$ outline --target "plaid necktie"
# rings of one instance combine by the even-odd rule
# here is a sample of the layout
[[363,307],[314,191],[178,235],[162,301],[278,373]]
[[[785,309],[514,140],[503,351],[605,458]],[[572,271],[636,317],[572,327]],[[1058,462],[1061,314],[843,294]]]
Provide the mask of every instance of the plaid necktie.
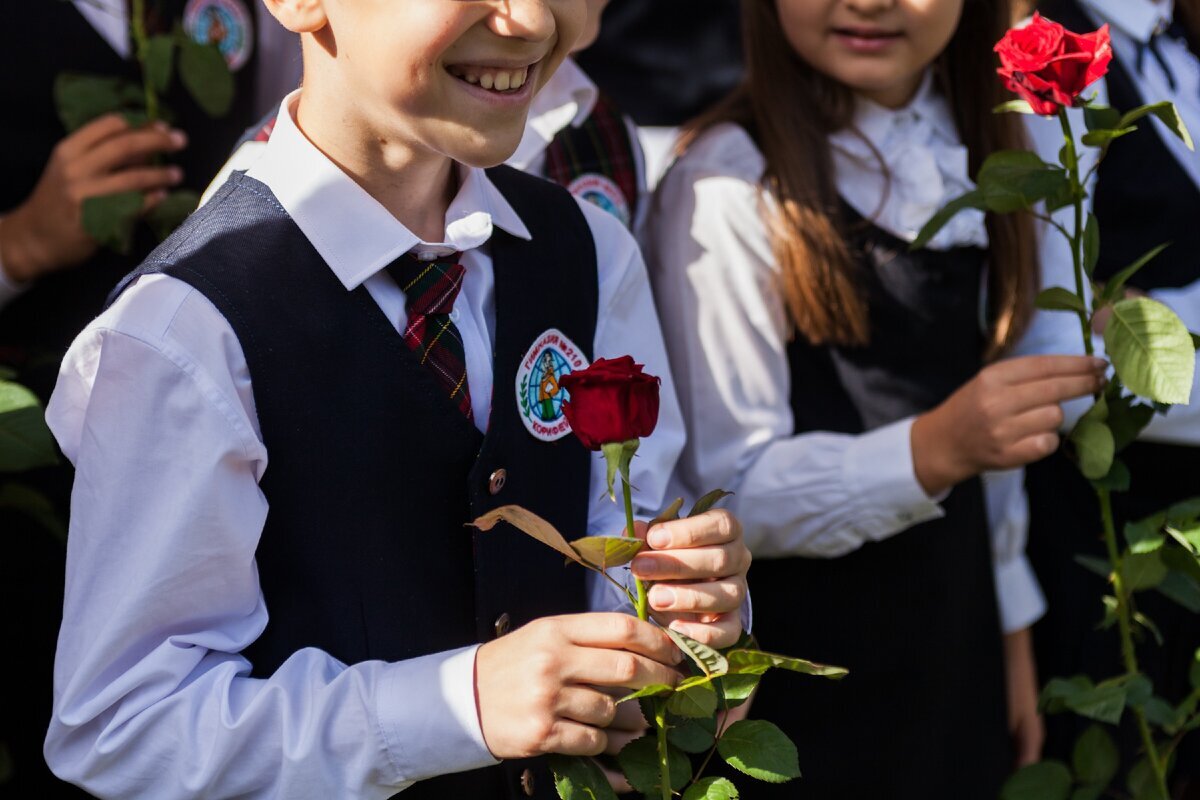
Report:
[[455,300],[461,288],[465,269],[458,261],[461,254],[456,252],[442,259],[426,261],[409,252],[387,267],[388,272],[405,294],[408,320],[401,337],[424,367],[428,369],[468,420],[474,418],[466,372],[464,348],[460,334],[450,317]]

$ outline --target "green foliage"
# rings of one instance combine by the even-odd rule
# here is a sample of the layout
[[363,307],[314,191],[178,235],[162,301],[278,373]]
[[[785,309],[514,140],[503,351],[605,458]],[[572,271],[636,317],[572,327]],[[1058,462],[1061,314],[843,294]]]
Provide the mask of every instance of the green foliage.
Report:
[[718,742],[718,752],[729,765],[742,772],[760,780],[773,783],[781,783],[800,776],[798,753],[795,746],[779,728],[772,723],[760,720],[742,720],[731,725]]
[[1121,679],[1109,680],[1094,686],[1090,678],[1080,675],[1070,679],[1052,678],[1042,691],[1040,702],[1043,709],[1049,713],[1058,713],[1068,709],[1091,719],[1112,724],[1119,722],[1126,704],[1126,682]]
[[1104,422],[1085,419],[1080,420],[1070,434],[1070,441],[1074,444],[1080,470],[1088,479],[1102,479],[1109,473],[1115,453],[1115,444],[1113,434]]
[[57,452],[51,435],[43,417],[43,410],[36,396],[25,387],[12,381],[0,380],[0,472],[18,472],[58,463]]
[[1001,800],[1067,800],[1072,782],[1071,774],[1068,768],[1059,761],[1048,760],[1027,766],[1014,773],[1003,786],[1000,796]]
[[87,198],[82,202],[82,224],[85,231],[100,245],[122,254],[128,254],[131,248],[135,226],[141,213],[144,200],[141,192],[132,191]]
[[760,680],[760,675],[751,673],[741,673],[737,674],[728,674],[715,681],[722,695],[723,701],[723,707],[728,708],[736,707],[749,698],[757,686]]
[[725,778],[705,778],[698,781],[686,790],[682,800],[738,800],[739,796],[738,790],[732,782]]
[[708,677],[724,675],[729,669],[728,661],[720,652],[671,628],[663,629],[687,657]]
[[592,759],[559,755],[550,755],[549,765],[554,775],[556,789],[561,800],[616,800],[616,795],[602,771]]
[[593,536],[572,540],[569,545],[583,560],[600,569],[606,569],[627,564],[646,546],[644,540],[627,536]]
[[1167,242],[1158,245],[1145,253],[1128,266],[1123,269],[1106,282],[1100,296],[1100,303],[1105,304],[1112,302],[1122,295],[1124,287],[1128,280],[1150,261],[1168,247],[1171,243]]
[[993,113],[1018,113],[1030,115],[1035,114],[1028,101],[1021,99],[1017,99],[1002,103],[993,108]]
[[1121,120],[1120,112],[1110,107],[1089,104],[1084,109],[1084,115],[1085,125],[1088,131],[1107,130],[1117,128]]
[[821,664],[807,660],[747,649],[739,649],[728,652],[729,671],[741,674],[761,674],[771,668],[780,668],[801,673],[835,679],[843,678],[849,673],[845,668]]
[[158,94],[166,93],[170,85],[173,71],[173,63],[176,40],[175,36],[163,34],[149,37],[143,50],[144,66],[147,81]]
[[1051,287],[1040,292],[1035,299],[1035,306],[1044,310],[1058,310],[1069,311],[1086,314],[1088,310],[1083,301],[1073,292],[1062,287]]
[[1100,725],[1093,725],[1077,740],[1073,752],[1072,762],[1076,778],[1085,784],[1104,788],[1110,783],[1117,771],[1119,764],[1118,751],[1110,735]]
[[1122,576],[1128,589],[1134,591],[1154,588],[1160,584],[1167,575],[1167,569],[1158,553],[1129,553],[1122,560]]
[[1082,252],[1083,266],[1086,276],[1091,277],[1098,262],[1100,247],[1100,234],[1098,220],[1092,213],[1088,212],[1082,237]]
[[734,493],[718,489],[710,492],[698,499],[687,515],[690,518],[706,512],[722,499]]
[[716,716],[703,718],[671,720],[671,725],[667,735],[670,743],[686,753],[703,753],[714,747],[717,727]]
[[180,46],[179,63],[179,75],[184,86],[199,106],[211,117],[223,117],[230,110],[234,96],[234,81],[223,56],[216,44],[201,44],[185,34],[181,34],[176,37]]
[[653,519],[649,524],[652,526],[663,522],[675,520],[679,518],[679,513],[684,502],[683,497],[677,498]]
[[1169,100],[1144,105],[1123,115],[1118,122],[1115,127],[1120,128],[1127,128],[1140,119],[1148,115],[1152,115],[1156,117],[1192,151],[1194,148],[1193,141],[1187,128],[1174,105]]
[[667,709],[670,713],[687,718],[707,718],[714,714],[717,708],[717,692],[710,683],[702,683],[672,693],[667,701]]
[[1195,352],[1188,329],[1166,305],[1145,297],[1123,299],[1112,306],[1112,314],[1104,333],[1106,349],[1115,369],[1125,386],[1138,395],[1163,403],[1186,403],[1189,399],[1194,370]]
[[109,113],[144,110],[142,89],[135,84],[120,78],[63,72],[56,77],[53,90],[55,103],[59,118],[68,132],[73,132],[99,117]]
[[[627,744],[618,754],[617,760],[625,777],[636,790],[647,795],[660,795],[660,776],[657,746],[654,734],[648,734]],[[668,745],[669,771],[670,789],[677,792],[691,779],[692,773],[691,763],[686,754],[672,745]]]

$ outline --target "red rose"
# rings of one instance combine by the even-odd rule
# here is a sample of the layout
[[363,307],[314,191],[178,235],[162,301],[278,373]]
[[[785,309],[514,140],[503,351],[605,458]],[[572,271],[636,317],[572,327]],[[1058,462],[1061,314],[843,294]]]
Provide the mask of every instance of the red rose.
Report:
[[1002,64],[996,72],[1006,80],[1007,88],[1029,102],[1035,113],[1048,116],[1056,114],[1060,106],[1071,106],[1084,89],[1107,72],[1112,56],[1108,24],[1089,34],[1080,35],[1066,30],[1062,26],[1035,13],[1030,23],[1024,27],[1009,30],[994,48]]
[[629,355],[614,359],[598,359],[587,369],[565,375],[560,380],[560,386],[569,393],[569,399],[562,407],[574,433],[588,449],[599,450],[603,444],[623,442],[648,436],[656,426],[659,410],[659,377],[643,373],[643,365],[636,364]]

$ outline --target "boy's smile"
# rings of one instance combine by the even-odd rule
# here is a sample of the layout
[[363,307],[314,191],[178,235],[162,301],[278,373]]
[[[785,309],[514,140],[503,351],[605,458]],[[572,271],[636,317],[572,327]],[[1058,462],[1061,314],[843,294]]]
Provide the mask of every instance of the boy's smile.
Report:
[[446,69],[451,75],[473,86],[477,86],[493,94],[516,95],[526,84],[531,70],[536,67],[536,63],[518,67],[489,65],[461,64],[448,65]]

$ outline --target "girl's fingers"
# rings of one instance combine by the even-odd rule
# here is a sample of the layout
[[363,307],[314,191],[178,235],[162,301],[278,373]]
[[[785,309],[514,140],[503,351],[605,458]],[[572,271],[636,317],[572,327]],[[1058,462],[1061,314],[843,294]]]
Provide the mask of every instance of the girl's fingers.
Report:
[[590,688],[579,686],[569,686],[563,688],[559,693],[555,711],[558,716],[591,726],[606,728],[612,722],[617,709],[614,699],[606,693]]
[[719,614],[740,609],[746,593],[746,583],[740,580],[724,580],[688,584],[678,583],[658,583],[651,587],[648,598],[650,605],[654,610],[696,614]]

